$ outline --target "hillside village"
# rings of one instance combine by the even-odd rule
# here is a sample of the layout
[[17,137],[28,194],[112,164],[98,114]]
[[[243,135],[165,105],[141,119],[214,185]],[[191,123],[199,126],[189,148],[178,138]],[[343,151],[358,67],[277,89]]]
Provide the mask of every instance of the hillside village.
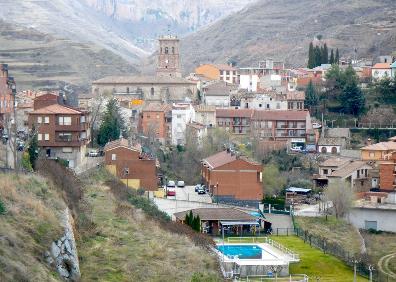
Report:
[[[93,254],[73,229],[78,230],[79,213],[89,214],[97,229],[101,223],[98,213],[104,218],[113,212],[131,224],[121,225],[129,233],[133,225],[143,225],[136,210],[142,210],[152,225],[165,229],[169,241],[172,233],[179,233],[183,245],[195,245],[194,261],[199,261],[202,272],[191,268],[173,281],[257,281],[253,277],[278,281],[396,281],[396,245],[378,247],[380,240],[396,240],[396,129],[394,109],[396,100],[396,57],[391,54],[373,58],[349,58],[328,47],[324,39],[316,38],[309,48],[308,67],[289,68],[284,61],[265,58],[250,66],[238,66],[233,62],[198,64],[194,72],[184,76],[181,67],[180,38],[167,34],[158,39],[156,74],[143,76],[129,75],[104,77],[91,82],[91,92],[78,94],[76,101],[61,91],[20,90],[6,63],[0,65],[1,178],[11,174],[21,175],[24,184],[29,177],[49,177],[56,187],[59,176],[73,185],[81,182],[87,195],[74,200],[84,206],[87,202],[97,213],[70,207],[70,197],[65,203],[71,211],[64,216],[75,221],[67,219],[64,238],[48,245],[42,260],[57,273],[54,277],[69,281],[84,280],[84,270],[94,280]],[[12,215],[13,204],[6,194],[0,193],[0,219]],[[133,273],[134,280],[129,280],[124,268],[119,279],[102,279],[109,281],[146,281],[141,273]],[[308,258],[326,254],[318,262],[336,267],[331,271],[323,270]],[[156,277],[151,271],[147,281],[164,281],[172,274],[167,271]],[[0,251],[7,234],[0,230]],[[122,258],[133,265],[134,255],[129,254]],[[109,236],[109,229],[121,226],[107,226],[101,231]],[[159,236],[156,227],[149,227],[154,236]],[[106,210],[106,205],[115,205],[115,211]],[[130,248],[133,244],[126,239],[124,244]],[[64,194],[68,195],[67,186],[63,183]],[[150,242],[159,253],[161,248]],[[165,253],[171,256],[173,252],[166,249]],[[78,256],[80,246],[84,256]],[[6,281],[12,281],[16,277],[7,277]]]

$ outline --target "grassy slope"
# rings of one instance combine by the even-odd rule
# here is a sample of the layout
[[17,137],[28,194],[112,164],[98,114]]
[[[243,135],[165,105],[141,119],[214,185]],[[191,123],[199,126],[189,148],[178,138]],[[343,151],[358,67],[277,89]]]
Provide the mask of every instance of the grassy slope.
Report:
[[317,217],[296,217],[296,224],[304,230],[308,231],[315,236],[326,238],[328,242],[335,243],[348,250],[351,255],[355,253],[360,253],[360,245],[359,236],[356,229],[353,226],[342,220],[336,220],[336,218],[332,216],[328,216],[328,220],[326,221],[325,217],[315,218]]
[[5,204],[6,212],[4,215],[0,215],[0,281],[59,281],[58,275],[46,266],[43,257],[43,253],[49,249],[51,242],[55,239],[59,238],[63,231],[57,220],[57,213],[65,208],[57,193],[49,186],[43,178],[32,175],[27,176],[22,174],[18,179],[13,175],[8,175],[0,174],[0,200]]
[[104,177],[100,177],[95,181],[91,181],[85,188],[85,199],[92,209],[91,219],[96,224],[96,232],[82,238],[77,244],[79,249],[80,265],[83,280],[88,281],[98,280],[103,281],[190,281],[193,273],[204,272],[207,277],[202,281],[208,281],[217,277],[217,264],[215,258],[196,246],[186,237],[171,233],[161,229],[156,221],[150,219],[141,211],[136,209],[131,205],[125,202],[121,203],[115,199],[107,186],[103,185]]
[[[373,264],[377,264],[380,258],[384,256],[392,253],[396,253],[396,234],[392,233],[386,233],[374,234],[367,232],[363,232],[362,234],[365,240],[368,254]],[[391,260],[390,267],[396,271],[396,260]]]

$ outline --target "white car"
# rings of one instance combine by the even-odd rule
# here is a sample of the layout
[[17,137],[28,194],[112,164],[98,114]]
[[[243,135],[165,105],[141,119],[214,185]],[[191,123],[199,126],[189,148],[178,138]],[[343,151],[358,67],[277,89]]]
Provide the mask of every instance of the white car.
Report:
[[183,181],[178,181],[177,183],[177,187],[182,188],[186,187],[185,186],[185,182]]
[[314,129],[318,129],[322,127],[322,125],[318,123],[312,123],[312,125]]
[[300,146],[293,146],[295,147],[291,147],[290,150],[293,152],[298,152],[302,151],[302,147]]
[[170,188],[175,188],[176,184],[175,185],[175,181],[169,180],[167,184],[167,187]]
[[99,155],[99,154],[98,150],[93,150],[95,149],[91,150],[90,151],[88,155],[90,157],[98,157]]

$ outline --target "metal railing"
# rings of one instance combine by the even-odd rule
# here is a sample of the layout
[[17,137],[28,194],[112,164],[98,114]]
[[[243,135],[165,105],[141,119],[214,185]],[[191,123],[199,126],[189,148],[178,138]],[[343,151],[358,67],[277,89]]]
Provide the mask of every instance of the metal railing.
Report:
[[305,274],[294,274],[286,277],[277,277],[266,275],[254,275],[248,276],[244,278],[241,278],[237,281],[256,282],[268,281],[287,282],[307,282],[309,281],[309,277]]
[[284,253],[285,253],[292,258],[293,261],[298,261],[300,260],[300,256],[299,255],[295,253],[291,250],[285,247],[279,243],[267,237],[266,238],[266,243],[277,249],[278,249]]

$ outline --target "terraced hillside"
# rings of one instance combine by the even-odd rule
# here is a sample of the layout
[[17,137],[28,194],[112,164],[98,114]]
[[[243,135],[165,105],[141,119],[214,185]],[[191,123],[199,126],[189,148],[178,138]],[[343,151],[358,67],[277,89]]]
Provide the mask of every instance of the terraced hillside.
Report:
[[9,64],[10,74],[16,78],[18,90],[33,88],[57,87],[69,84],[84,88],[88,88],[92,80],[94,80],[110,74],[118,74],[135,73],[136,69],[129,63],[122,58],[98,46],[79,43],[64,39],[58,39],[52,36],[44,34],[32,28],[24,28],[0,21],[0,63],[5,63]]

